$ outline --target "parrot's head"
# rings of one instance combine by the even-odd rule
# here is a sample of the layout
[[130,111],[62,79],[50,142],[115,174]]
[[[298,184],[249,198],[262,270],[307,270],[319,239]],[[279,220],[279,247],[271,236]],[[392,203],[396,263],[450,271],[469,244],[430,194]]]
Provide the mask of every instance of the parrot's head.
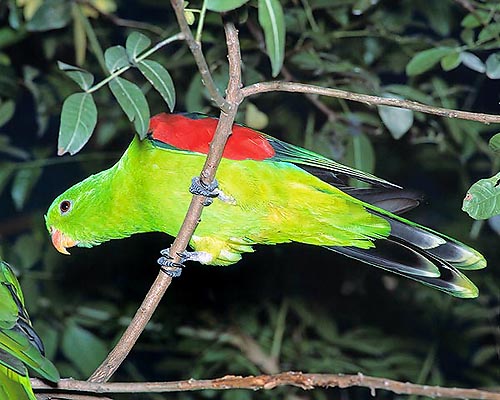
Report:
[[102,242],[96,235],[94,227],[99,226],[98,222],[103,220],[103,215],[95,211],[99,209],[99,184],[98,175],[94,175],[68,189],[54,200],[45,216],[46,226],[51,236],[52,242],[55,248],[62,254],[69,254],[67,248],[75,246],[84,247],[91,247]]

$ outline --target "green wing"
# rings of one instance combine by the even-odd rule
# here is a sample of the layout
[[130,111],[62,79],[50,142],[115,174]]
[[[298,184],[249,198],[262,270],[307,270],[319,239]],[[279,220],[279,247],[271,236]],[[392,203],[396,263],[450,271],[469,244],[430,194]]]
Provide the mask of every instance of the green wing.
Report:
[[55,367],[44,355],[44,349],[41,340],[33,328],[24,304],[24,298],[18,281],[13,272],[7,263],[0,261],[0,395],[0,399],[35,399],[29,381],[26,365],[30,367],[45,378],[54,382],[59,381],[59,373]]
[[[331,183],[345,184],[341,176],[353,178],[366,182],[379,187],[401,189],[401,187],[371,174],[346,166],[308,150],[282,141],[263,133],[261,133],[268,141],[275,151],[275,155],[270,160],[283,162],[292,163],[307,170],[314,175]],[[325,178],[325,174],[330,175]]]

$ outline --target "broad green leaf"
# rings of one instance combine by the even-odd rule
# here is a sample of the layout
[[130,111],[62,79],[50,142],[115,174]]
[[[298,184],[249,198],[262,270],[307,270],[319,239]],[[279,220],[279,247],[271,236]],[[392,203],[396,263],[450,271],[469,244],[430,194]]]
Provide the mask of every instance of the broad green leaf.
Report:
[[206,0],[206,5],[207,9],[212,11],[219,12],[223,12],[232,10],[240,7],[244,4],[248,2],[250,0]]
[[37,10],[33,16],[26,25],[27,31],[44,31],[62,28],[66,26],[71,20],[72,16],[71,11],[71,4],[73,3],[66,0],[45,0]]
[[[357,133],[349,136],[349,140],[346,147],[346,155],[345,159],[347,164],[350,166],[365,172],[372,173],[375,165],[375,157],[373,147],[369,139],[363,133]],[[356,187],[369,187],[367,183],[352,179],[350,183]]]
[[107,356],[107,348],[103,341],[91,332],[78,325],[71,319],[68,323],[63,335],[62,342],[62,349],[63,353],[80,371],[84,376],[89,376],[100,363]]
[[491,79],[500,79],[500,53],[495,53],[490,55],[486,61],[486,75]]
[[490,178],[480,180],[472,185],[468,191],[463,201],[462,210],[468,213],[473,219],[487,219],[493,216],[500,214],[500,172],[494,176]]
[[126,44],[126,52],[130,60],[135,60],[137,56],[148,48],[151,44],[151,40],[145,35],[138,32],[133,32],[127,37]]
[[143,60],[137,66],[142,73],[163,98],[172,112],[174,110],[176,97],[174,84],[170,75],[166,69],[160,63],[150,60]]
[[23,207],[28,197],[41,174],[42,170],[41,168],[26,168],[20,170],[15,174],[12,185],[11,192],[11,196],[15,206],[17,210],[21,210]]
[[412,76],[418,75],[423,73],[427,71],[436,65],[442,58],[451,53],[455,52],[455,48],[445,47],[437,47],[420,52],[415,55],[406,66],[406,71],[407,75]]
[[115,46],[106,49],[105,54],[105,61],[108,71],[112,73],[121,68],[130,65],[130,62],[126,51],[124,47],[119,45]]
[[60,70],[64,71],[68,76],[80,86],[80,88],[86,91],[91,87],[94,81],[94,76],[89,72],[81,68],[64,63],[65,62],[58,61],[57,63]]
[[[405,109],[396,107],[386,106],[378,106],[378,112],[384,124],[390,132],[395,139],[399,139],[412,127],[414,118],[414,114],[412,110]],[[390,94],[385,93],[384,96],[386,97],[401,98],[401,97]]]
[[72,156],[79,151],[88,141],[97,123],[97,109],[94,101],[92,95],[85,93],[74,93],[65,100],[62,108],[58,144],[58,155],[62,155],[68,151]]
[[444,71],[448,71],[452,70],[456,68],[460,65],[461,62],[460,53],[456,52],[454,52],[447,55],[441,59],[441,66]]
[[496,153],[500,153],[500,133],[496,133],[489,141],[489,147]]
[[132,83],[122,78],[114,78],[109,84],[110,89],[130,121],[134,123],[134,126],[141,139],[145,139],[149,125],[150,111],[145,97],[139,87]]
[[474,54],[469,52],[462,52],[460,55],[461,60],[464,65],[471,69],[480,73],[485,73],[486,69],[485,65],[481,59]]
[[15,102],[12,100],[6,100],[8,101],[0,102],[0,127],[6,124],[12,117],[14,113],[15,109]]
[[272,68],[272,76],[275,77],[279,74],[284,60],[285,40],[285,26],[283,10],[279,0],[258,0],[258,17],[260,25],[263,28],[268,55],[270,59]]

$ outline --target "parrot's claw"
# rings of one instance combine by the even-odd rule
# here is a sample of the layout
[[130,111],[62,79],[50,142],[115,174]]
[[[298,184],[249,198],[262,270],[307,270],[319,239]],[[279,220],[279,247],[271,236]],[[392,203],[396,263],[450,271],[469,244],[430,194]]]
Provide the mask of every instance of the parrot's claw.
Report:
[[213,198],[219,196],[218,183],[215,178],[214,181],[207,185],[197,176],[197,177],[192,178],[192,182],[189,190],[191,194],[203,196],[206,198],[203,204],[204,206],[208,206],[213,202]]
[[161,270],[171,277],[176,277],[180,276],[184,267],[184,262],[189,261],[196,261],[202,263],[206,263],[210,262],[214,257],[210,254],[205,252],[199,251],[192,251],[194,252],[185,251],[176,254],[179,256],[179,262],[174,262],[173,258],[170,254],[170,249],[164,249],[159,253],[163,256],[159,258],[157,262],[161,266]]
[[161,271],[173,278],[179,277],[181,275],[184,265],[170,261],[164,257],[161,257],[158,261],[158,262],[161,266]]
[[180,258],[180,262],[174,262],[169,249],[165,249],[160,252],[162,256],[157,261],[160,266],[162,271],[168,275],[173,278],[177,277],[181,275],[184,265],[183,263],[189,258],[185,254],[186,252],[181,253],[177,253]]

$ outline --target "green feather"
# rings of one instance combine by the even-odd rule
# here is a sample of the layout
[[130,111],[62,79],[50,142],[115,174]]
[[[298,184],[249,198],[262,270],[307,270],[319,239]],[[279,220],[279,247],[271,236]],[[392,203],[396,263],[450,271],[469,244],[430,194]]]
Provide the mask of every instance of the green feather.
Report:
[[5,400],[37,400],[33,392],[27,372],[23,376],[1,365],[0,364],[0,399]]

